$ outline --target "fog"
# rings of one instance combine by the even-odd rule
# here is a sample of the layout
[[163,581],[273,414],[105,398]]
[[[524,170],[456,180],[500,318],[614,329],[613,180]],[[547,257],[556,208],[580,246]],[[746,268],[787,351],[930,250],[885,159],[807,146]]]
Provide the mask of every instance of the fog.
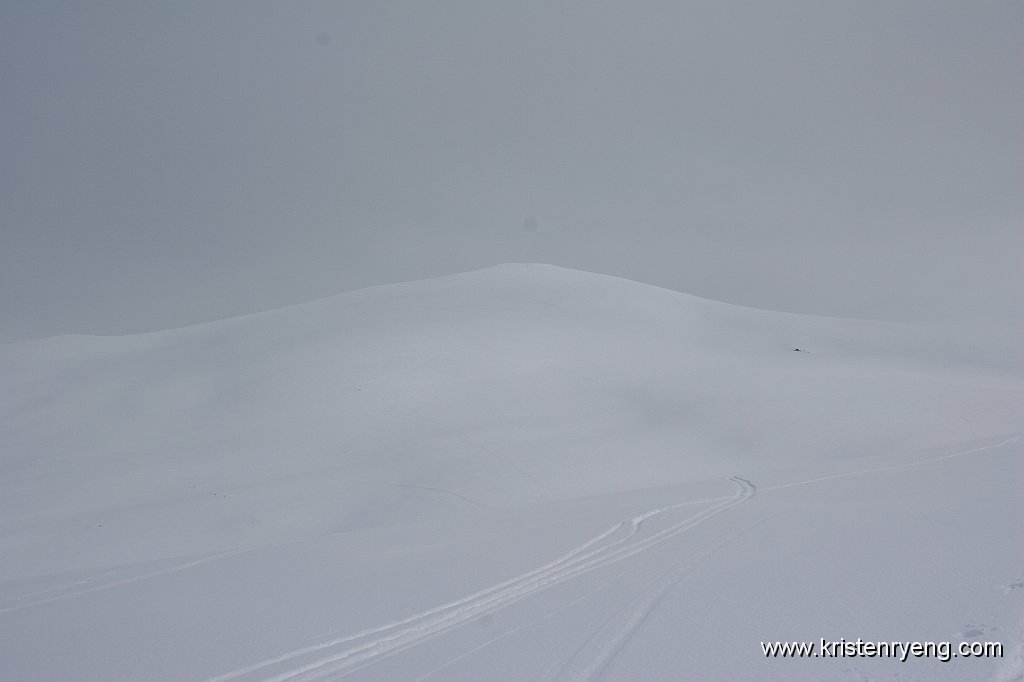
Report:
[[967,326],[1021,322],[1024,191],[1024,4],[1015,2],[557,3],[517,2],[208,3],[3,3],[0,12],[0,342],[63,333],[119,334],[172,327],[275,307],[375,284],[430,277],[512,261],[537,261],[610,274],[748,306],[812,313]]

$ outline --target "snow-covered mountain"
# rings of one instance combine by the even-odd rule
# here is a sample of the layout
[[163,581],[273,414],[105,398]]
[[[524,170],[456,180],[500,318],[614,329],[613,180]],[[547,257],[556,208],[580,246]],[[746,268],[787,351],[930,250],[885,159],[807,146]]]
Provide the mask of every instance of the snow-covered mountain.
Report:
[[[714,302],[630,281],[549,266],[512,264],[438,279],[372,288],[279,310],[174,330],[124,337],[59,337],[0,348],[0,679],[319,679],[646,679],[837,678],[893,674],[961,679],[1014,674],[1011,649],[1019,643],[1024,547],[1019,526],[1024,380],[1020,359],[903,325],[768,312]],[[952,639],[957,632],[995,632],[1007,648],[1006,658],[968,661],[766,660],[760,640],[839,638]],[[810,607],[792,592],[806,589],[835,601]],[[865,567],[877,567],[877,593],[866,596]],[[956,605],[924,603],[952,593]],[[912,581],[900,571],[927,568]]]

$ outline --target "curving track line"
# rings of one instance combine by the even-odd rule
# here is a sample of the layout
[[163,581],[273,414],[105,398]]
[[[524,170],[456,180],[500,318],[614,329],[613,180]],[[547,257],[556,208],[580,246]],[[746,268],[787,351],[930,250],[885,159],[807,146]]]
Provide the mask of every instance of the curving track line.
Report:
[[[467,596],[387,624],[301,648],[211,678],[206,682],[224,682],[248,678],[279,682],[345,677],[388,656],[438,636],[482,615],[500,610],[549,587],[624,560],[689,530],[727,509],[750,499],[758,489],[744,478],[730,477],[738,489],[733,496],[691,501],[650,510],[618,523],[555,560],[530,571]],[[629,641],[663,597],[693,565],[707,557],[702,554],[657,582],[652,594],[601,627],[580,649],[598,648],[595,657],[574,656],[561,671],[569,679],[593,680],[600,676]],[[761,489],[767,491],[811,484],[845,477],[909,468],[1002,447],[1024,438],[1018,434],[1001,442],[937,457],[894,465],[875,467],[777,485]],[[698,504],[711,504],[703,510],[649,534],[642,533],[644,521],[657,515]]]
[[[737,488],[735,495],[667,506],[645,512],[615,525],[559,558],[538,568],[462,598],[384,625],[302,648],[211,678],[208,682],[225,682],[251,676],[271,682],[284,682],[288,680],[315,680],[326,676],[343,677],[383,658],[449,631],[486,613],[497,611],[549,587],[624,560],[691,529],[712,517],[752,497],[755,492],[754,486],[746,480],[735,477],[730,479]],[[669,511],[702,503],[711,503],[709,507],[648,535],[641,533],[645,520]]]

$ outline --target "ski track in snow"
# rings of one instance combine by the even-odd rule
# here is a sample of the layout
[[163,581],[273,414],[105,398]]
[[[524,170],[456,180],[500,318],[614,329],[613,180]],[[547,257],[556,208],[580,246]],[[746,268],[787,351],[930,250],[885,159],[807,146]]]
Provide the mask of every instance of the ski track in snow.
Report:
[[762,491],[776,490],[806,485],[814,483],[866,474],[905,469],[938,462],[984,451],[996,449],[1007,446],[1024,438],[1024,434],[1012,436],[998,443],[957,452],[937,457],[924,459],[900,464],[883,466],[820,477],[762,488]]
[[[753,494],[755,488],[742,479],[731,478],[738,489],[733,496],[685,502],[648,511],[615,525],[550,563],[468,596],[388,624],[299,649],[212,678],[207,682],[224,682],[256,673],[258,678],[272,682],[318,679],[328,675],[342,677],[385,657],[448,631],[480,616],[508,606],[549,587],[629,558],[692,528],[730,507],[745,501]],[[647,519],[676,509],[703,503],[713,505],[648,536],[637,537]],[[338,649],[327,655],[275,673],[274,669],[330,649]]]
[[[184,570],[248,551],[247,549],[240,549],[211,555],[176,566],[86,588],[76,590],[46,598],[8,606],[0,608],[0,614],[42,605],[86,594],[114,588]],[[69,589],[88,584],[94,580],[94,576],[66,584],[53,587],[36,592],[12,597],[5,601],[15,602],[43,594]]]
[[[618,523],[547,564],[464,597],[390,623],[312,645],[210,678],[207,682],[224,682],[250,676],[275,682],[299,679],[318,679],[328,675],[342,677],[393,654],[451,630],[486,613],[495,612],[554,585],[626,559],[694,527],[730,507],[748,500],[755,492],[767,492],[860,475],[905,469],[999,448],[1024,439],[1024,435],[1015,435],[998,443],[913,462],[870,468],[759,488],[739,477],[729,478],[738,488],[733,496],[693,500],[649,510]],[[601,625],[564,667],[562,679],[596,680],[623,649],[653,609],[688,571],[717,548],[677,566],[645,592],[654,591],[654,596],[641,601],[624,616],[620,612]],[[249,551],[242,549],[211,555],[168,568],[78,590],[93,581],[94,577],[32,593],[9,598],[0,613],[16,611],[162,576]],[[713,505],[657,532],[638,537],[646,519],[700,503]],[[586,663],[574,663],[595,638],[604,642]],[[332,653],[287,669],[281,668],[333,649]],[[21,600],[67,589],[72,591],[26,602]],[[625,624],[607,632],[615,621]]]
[[[759,490],[752,483],[740,477],[730,477],[738,491],[732,496],[689,501],[650,510],[618,523],[550,563],[462,598],[390,623],[295,650],[211,678],[206,682],[225,682],[247,677],[274,682],[345,677],[388,656],[445,633],[477,617],[500,610],[551,586],[624,560],[691,529],[727,509],[746,501]],[[653,595],[606,621],[565,665],[562,677],[573,680],[597,680],[629,642],[664,597],[686,574],[718,548],[746,531],[741,532],[670,571],[652,585]],[[1006,446],[1022,439],[1024,435],[1015,435],[998,443],[902,464],[870,468],[761,488],[761,492],[789,488],[860,475],[911,468]],[[676,509],[705,503],[711,506],[648,536],[637,537],[647,519]],[[446,663],[442,668],[510,634],[506,633]],[[598,651],[585,659],[580,655],[589,645]],[[318,653],[332,652],[317,659]]]
[[605,590],[610,583],[604,583],[599,587],[589,591],[583,595],[543,615],[536,620],[510,629],[449,660],[443,664],[423,674],[410,682],[424,682],[436,674],[458,662],[480,651],[494,643],[525,629],[533,627],[538,623],[545,621],[571,608],[577,604],[588,599],[594,595]]
[[[610,617],[580,646],[563,667],[555,679],[576,682],[592,682],[600,679],[618,655],[628,644],[663,600],[681,580],[716,551],[756,526],[779,514],[774,514],[758,520],[695,556],[682,560],[649,585],[640,595]],[[745,479],[734,476],[733,480],[749,486],[749,493],[740,502],[746,502],[758,492],[757,486]]]
[[[639,597],[607,620],[578,649],[562,669],[556,679],[577,682],[597,682],[669,592],[694,568],[709,557],[712,553],[748,530],[748,528],[720,543],[698,556],[677,565],[644,591],[654,593],[646,598]],[[777,490],[858,475],[910,468],[1005,446],[1024,438],[1018,434],[994,445],[979,447],[942,456],[895,465],[872,468],[767,487],[763,490]],[[756,523],[765,522],[766,518]]]

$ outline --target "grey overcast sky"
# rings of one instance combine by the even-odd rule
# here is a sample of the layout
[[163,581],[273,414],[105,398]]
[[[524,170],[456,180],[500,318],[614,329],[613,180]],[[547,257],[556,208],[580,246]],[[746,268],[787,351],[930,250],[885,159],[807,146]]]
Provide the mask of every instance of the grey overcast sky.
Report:
[[434,276],[511,261],[539,261],[622,276],[703,296],[758,307],[847,316],[969,324],[1024,316],[1024,2],[976,0],[750,2],[486,0],[300,2],[58,2],[3,0],[0,11],[0,341],[71,332],[115,334],[171,327],[298,302],[369,285]]

